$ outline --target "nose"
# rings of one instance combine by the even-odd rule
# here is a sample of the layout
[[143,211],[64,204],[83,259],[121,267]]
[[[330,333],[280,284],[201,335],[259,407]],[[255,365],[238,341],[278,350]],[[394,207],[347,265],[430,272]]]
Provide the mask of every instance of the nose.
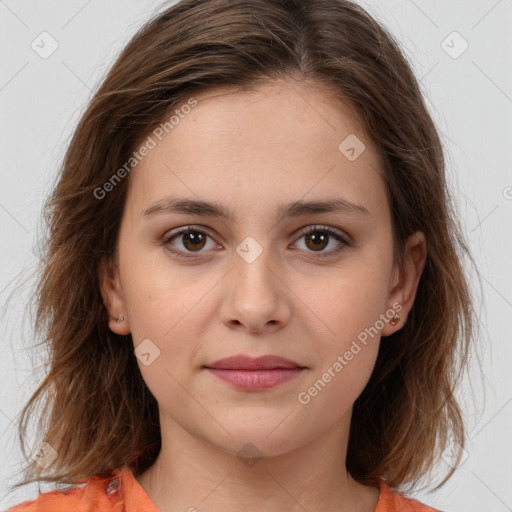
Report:
[[222,322],[230,328],[255,334],[271,333],[277,331],[289,322],[291,315],[290,297],[293,295],[283,279],[283,272],[279,270],[278,263],[272,260],[271,249],[263,249],[256,258],[246,258],[243,252],[238,253],[233,255],[233,267],[224,280],[223,298],[220,313]]

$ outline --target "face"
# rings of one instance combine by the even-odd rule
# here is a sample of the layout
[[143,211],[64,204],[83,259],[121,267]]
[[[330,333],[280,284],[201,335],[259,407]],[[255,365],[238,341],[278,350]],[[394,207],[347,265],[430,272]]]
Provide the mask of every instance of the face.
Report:
[[[327,90],[275,80],[250,92],[216,91],[194,97],[197,102],[171,130],[149,134],[156,144],[132,171],[118,242],[118,267],[101,273],[101,291],[112,316],[125,316],[123,324],[112,319],[109,328],[120,334],[131,333],[142,376],[159,404],[161,421],[173,424],[234,454],[249,440],[265,455],[279,455],[307,443],[333,428],[347,428],[353,404],[371,376],[381,338],[400,328],[408,309],[415,278],[407,278],[393,262],[391,214],[377,154],[348,106],[335,101]],[[270,369],[251,374],[247,371],[209,370],[220,359],[240,355],[254,357],[273,355],[292,361],[301,369]],[[401,310],[401,324],[390,325],[394,303]],[[185,202],[208,202],[227,214],[221,216],[213,208]],[[311,203],[337,202],[338,208],[314,207]]]

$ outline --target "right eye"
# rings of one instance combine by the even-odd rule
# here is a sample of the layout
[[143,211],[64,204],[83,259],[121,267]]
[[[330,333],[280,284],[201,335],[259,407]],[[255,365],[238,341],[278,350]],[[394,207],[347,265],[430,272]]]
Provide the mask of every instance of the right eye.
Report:
[[[173,253],[182,258],[194,258],[198,256],[193,254],[195,253],[207,252],[202,250],[207,244],[207,239],[212,237],[209,231],[192,226],[188,226],[167,234],[162,239],[162,243]],[[172,242],[175,240],[180,240],[181,247],[177,248]],[[215,247],[215,243],[212,243],[211,249]]]

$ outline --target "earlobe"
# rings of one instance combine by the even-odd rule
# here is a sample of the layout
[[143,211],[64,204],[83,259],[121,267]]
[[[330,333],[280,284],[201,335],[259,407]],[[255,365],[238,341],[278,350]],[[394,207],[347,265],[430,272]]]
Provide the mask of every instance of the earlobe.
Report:
[[396,312],[395,316],[390,318],[380,334],[383,336],[387,336],[402,328],[414,303],[419,283],[426,261],[426,240],[423,232],[417,231],[410,236],[406,242],[404,249],[404,254],[401,266],[395,266],[389,298],[389,307]]
[[109,257],[105,257],[101,259],[98,269],[98,273],[100,292],[102,296],[104,304],[109,314],[109,327],[113,333],[124,335],[131,333],[128,322],[125,305],[120,282],[118,268],[114,265]]

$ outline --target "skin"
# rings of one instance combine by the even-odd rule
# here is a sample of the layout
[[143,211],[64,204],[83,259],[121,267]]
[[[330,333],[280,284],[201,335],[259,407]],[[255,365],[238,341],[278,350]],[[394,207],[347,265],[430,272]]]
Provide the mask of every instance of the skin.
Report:
[[[257,511],[375,511],[379,489],[359,484],[346,472],[345,461],[352,407],[372,374],[381,339],[405,325],[425,262],[426,247],[424,235],[418,231],[407,240],[404,260],[400,266],[393,259],[391,215],[377,152],[348,105],[334,100],[329,89],[275,79],[251,91],[215,90],[194,97],[199,101],[129,175],[130,182],[117,245],[118,265],[105,260],[100,267],[100,289],[111,316],[110,327],[115,334],[132,334],[134,349],[147,338],[161,353],[148,365],[138,362],[144,381],[158,401],[162,435],[162,449],[155,463],[136,479],[160,510]],[[307,367],[297,378],[265,391],[239,391],[202,367],[207,364],[234,354],[279,355]],[[298,402],[298,394],[309,389],[362,332],[395,304],[401,305],[399,322],[393,326],[388,322],[308,404]],[[142,212],[169,195],[213,201],[233,210],[234,220],[179,213],[166,213],[143,217]],[[278,204],[301,200],[322,200],[337,196],[365,206],[369,216],[333,212],[276,220]],[[301,230],[312,225],[333,227],[353,240],[337,254],[332,251],[343,244],[331,235],[319,248]],[[212,230],[201,245],[181,234],[165,245],[160,239],[179,228],[192,225]],[[349,134],[356,134],[367,148],[352,162],[337,147]],[[256,240],[263,252],[250,264],[235,251],[248,235]],[[237,456],[246,443],[252,443],[257,455],[250,465]],[[169,246],[199,256],[194,259],[180,258],[169,251]]]

